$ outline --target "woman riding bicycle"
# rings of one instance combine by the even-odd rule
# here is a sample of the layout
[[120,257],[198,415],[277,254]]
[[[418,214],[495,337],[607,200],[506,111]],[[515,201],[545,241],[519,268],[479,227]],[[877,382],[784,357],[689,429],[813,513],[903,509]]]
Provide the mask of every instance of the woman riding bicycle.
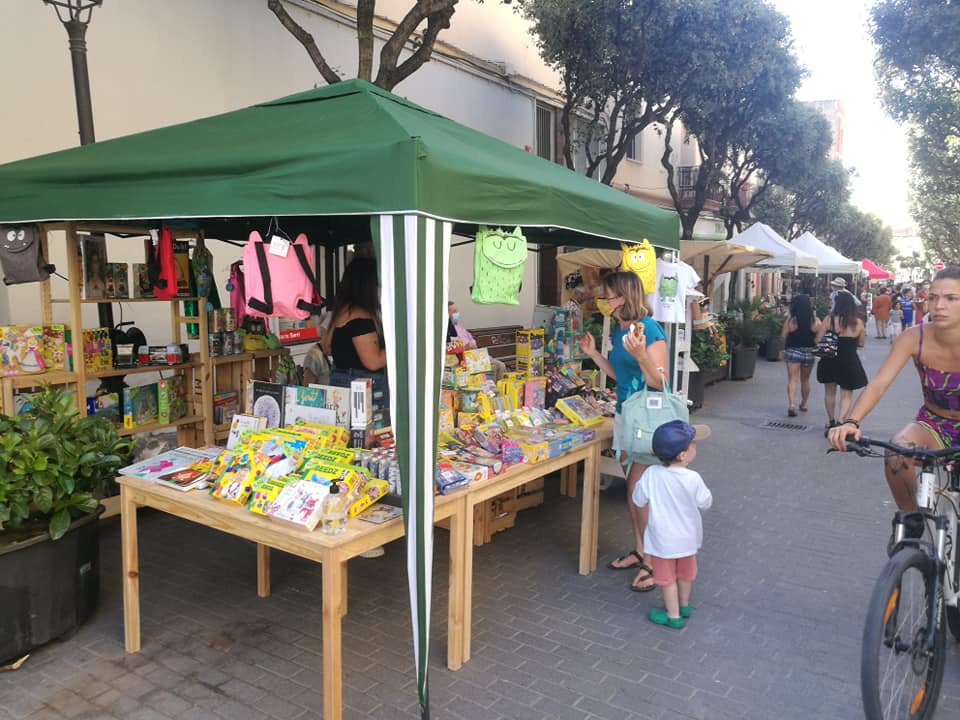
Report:
[[[891,442],[898,445],[933,448],[960,447],[960,266],[948,266],[936,274],[927,296],[929,317],[925,320],[918,319],[918,325],[906,329],[893,343],[887,357],[876,374],[866,386],[842,423],[829,431],[828,440],[833,449],[845,451],[847,438],[861,439],[860,424],[874,407],[911,357],[919,373],[924,401],[913,421],[894,435]],[[897,506],[902,510],[916,511],[914,480],[915,462],[889,453],[885,461],[885,475]]]

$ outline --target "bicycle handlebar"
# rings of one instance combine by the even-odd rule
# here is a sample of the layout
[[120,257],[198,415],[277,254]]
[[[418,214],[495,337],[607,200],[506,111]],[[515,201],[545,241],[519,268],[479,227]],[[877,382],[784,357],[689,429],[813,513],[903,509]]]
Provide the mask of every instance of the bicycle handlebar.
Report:
[[938,450],[922,447],[903,447],[884,441],[861,436],[860,442],[847,439],[847,450],[862,456],[868,454],[870,447],[877,447],[885,449],[902,456],[932,462],[941,461],[945,459],[960,459],[960,447],[951,447]]

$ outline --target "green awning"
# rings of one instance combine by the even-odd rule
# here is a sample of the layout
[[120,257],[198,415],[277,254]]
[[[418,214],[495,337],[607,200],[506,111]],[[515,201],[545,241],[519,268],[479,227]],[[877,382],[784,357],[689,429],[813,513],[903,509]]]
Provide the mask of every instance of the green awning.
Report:
[[279,217],[287,233],[306,232],[313,241],[336,244],[374,238],[379,258],[393,421],[403,490],[417,688],[423,717],[429,717],[427,667],[432,586],[434,459],[439,378],[442,372],[450,241],[453,232],[471,234],[477,224],[520,226],[530,242],[605,248],[646,238],[655,246],[678,249],[679,225],[675,212],[660,209],[429,111],[364,82],[348,81],[226,114],[11,163],[0,166],[0,222],[71,221],[127,221],[139,227],[160,221],[195,224],[212,237],[246,239],[250,228],[266,229],[266,218]]
[[[479,224],[522,226],[531,242],[593,246],[612,240],[638,241],[646,238],[659,247],[677,248],[679,233],[677,216],[420,107],[368,83],[356,79],[216,116],[0,165],[0,222],[86,220],[195,220],[213,237],[246,237],[247,218],[294,216],[283,225],[289,231],[317,228],[316,216],[370,215],[380,213],[418,213],[453,222],[456,231]],[[338,226],[369,228],[366,219],[354,224],[341,219]]]

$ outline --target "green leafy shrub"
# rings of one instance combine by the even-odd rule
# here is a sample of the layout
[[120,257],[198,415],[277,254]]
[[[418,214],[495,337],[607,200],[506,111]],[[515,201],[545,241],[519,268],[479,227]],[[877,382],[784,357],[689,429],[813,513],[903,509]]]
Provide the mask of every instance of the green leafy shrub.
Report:
[[749,301],[745,300],[732,303],[727,311],[723,314],[731,348],[746,348],[757,347],[769,337],[771,333],[761,314],[762,301],[758,300]]
[[702,371],[718,369],[728,361],[729,355],[724,351],[722,338],[717,335],[716,331],[706,328],[694,330],[691,340],[690,357]]
[[33,399],[32,408],[18,416],[0,416],[0,531],[32,525],[46,529],[53,541],[63,536],[74,518],[95,512],[107,486],[115,477],[117,469],[127,462],[132,444],[129,439],[120,437],[111,422],[105,418],[81,417],[71,394],[46,385]]

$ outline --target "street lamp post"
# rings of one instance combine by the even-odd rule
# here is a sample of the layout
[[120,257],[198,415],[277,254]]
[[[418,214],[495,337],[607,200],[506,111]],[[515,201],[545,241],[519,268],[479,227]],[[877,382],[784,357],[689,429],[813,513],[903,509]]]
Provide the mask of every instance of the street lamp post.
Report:
[[91,99],[87,64],[85,35],[94,7],[99,7],[103,0],[43,0],[44,4],[53,5],[59,19],[67,30],[73,70],[75,94],[81,146],[95,142]]
[[[94,143],[95,139],[90,88],[87,63],[86,31],[92,16],[93,7],[101,7],[103,0],[42,0],[45,4],[54,6],[58,18],[64,26],[68,33],[73,72],[75,96],[81,145]],[[98,314],[100,326],[112,328],[114,323],[112,304],[98,304]]]

